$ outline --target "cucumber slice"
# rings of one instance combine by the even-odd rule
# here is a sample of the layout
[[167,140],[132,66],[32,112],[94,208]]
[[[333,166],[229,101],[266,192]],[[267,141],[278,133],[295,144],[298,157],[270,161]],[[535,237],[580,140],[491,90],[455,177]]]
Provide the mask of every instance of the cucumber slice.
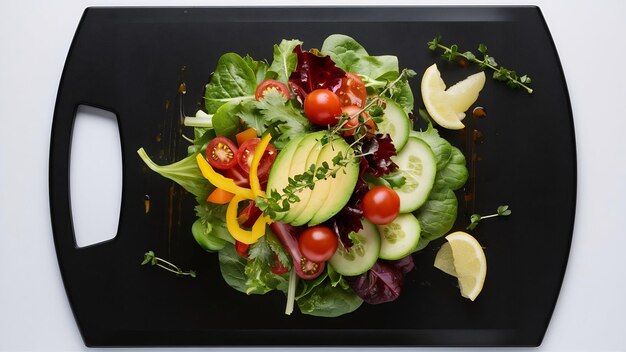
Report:
[[380,236],[377,227],[366,220],[362,220],[363,228],[357,233],[353,233],[353,246],[347,251],[340,245],[334,255],[328,261],[335,271],[344,276],[355,276],[366,272],[374,265],[379,256],[381,244]]
[[381,237],[381,248],[379,256],[381,259],[394,260],[400,259],[412,253],[417,246],[419,241],[421,230],[419,222],[413,214],[400,214],[392,223],[377,226]]
[[397,155],[391,158],[398,166],[399,173],[405,177],[406,183],[402,186],[394,189],[398,194],[400,198],[400,213],[408,213],[416,210],[426,201],[434,183],[436,171],[436,160],[434,155],[427,143],[417,138],[409,137],[404,149]]
[[411,121],[405,111],[398,104],[391,100],[386,100],[385,103],[384,115],[382,117],[382,121],[377,124],[378,133],[389,134],[396,149],[396,152],[400,152],[405,145],[408,139],[410,130],[412,130],[411,125]]

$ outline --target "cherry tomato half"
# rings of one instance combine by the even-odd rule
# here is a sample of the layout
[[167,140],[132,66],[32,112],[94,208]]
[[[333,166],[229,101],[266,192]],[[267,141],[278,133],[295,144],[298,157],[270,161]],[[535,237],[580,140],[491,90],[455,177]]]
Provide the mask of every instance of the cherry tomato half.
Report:
[[249,205],[242,210],[237,219],[238,222],[241,226],[251,228],[253,225],[263,212],[256,206],[254,201],[249,201]]
[[[353,116],[343,127],[344,131],[340,132],[344,136],[353,136],[359,124],[358,116],[354,116],[362,109],[355,105],[351,105],[342,107],[342,111],[349,116]],[[374,122],[366,112],[360,114],[366,122],[365,122],[368,132],[373,133],[376,131],[376,126]]]
[[258,85],[256,90],[255,95],[256,100],[260,100],[264,95],[267,91],[273,88],[283,95],[288,99],[290,98],[290,92],[287,86],[283,83],[279,81],[271,79],[268,79],[263,81]]
[[[241,145],[236,155],[237,162],[243,171],[249,174],[254,153],[260,141],[260,138],[254,138],[246,141]],[[277,149],[269,143],[259,163],[257,174],[260,180],[265,180],[269,174],[269,170],[277,155]]]
[[338,96],[330,90],[324,89],[316,89],[307,95],[304,102],[304,111],[309,120],[315,124],[323,126],[336,124],[341,113],[341,104]]
[[359,76],[355,74],[351,73],[346,73],[346,77],[342,78],[341,84],[335,92],[339,98],[342,106],[354,105],[360,108],[362,108],[365,104],[367,96],[367,93],[365,85]]
[[331,258],[337,249],[338,245],[338,242],[336,233],[326,226],[316,226],[308,228],[302,232],[298,240],[298,246],[302,254],[309,260],[315,262],[323,262]]
[[363,208],[364,217],[374,224],[380,225],[389,224],[398,216],[400,208],[400,199],[397,193],[391,188],[383,186],[375,186],[364,195],[362,208]]
[[209,164],[215,168],[223,170],[231,168],[237,163],[235,156],[238,150],[237,148],[231,140],[223,136],[219,136],[210,141],[206,149],[206,156]]

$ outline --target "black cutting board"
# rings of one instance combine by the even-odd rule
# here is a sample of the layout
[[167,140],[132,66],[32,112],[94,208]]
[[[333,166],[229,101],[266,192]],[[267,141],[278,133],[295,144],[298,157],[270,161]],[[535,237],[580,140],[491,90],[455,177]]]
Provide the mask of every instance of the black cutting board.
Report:
[[[566,266],[572,236],[576,194],[576,164],[573,119],[562,68],[545,22],[537,7],[364,7],[360,8],[90,8],[85,11],[70,49],[60,84],[53,123],[50,162],[50,206],[56,250],[67,294],[85,343],[90,346],[155,345],[483,345],[540,345],[556,302]],[[454,229],[464,229],[472,212],[489,213],[500,204],[509,204],[514,213],[507,218],[484,221],[473,233],[485,248],[489,268],[483,292],[474,303],[460,296],[455,279],[433,268],[432,263],[441,239],[415,255],[416,270],[409,274],[402,296],[395,302],[374,306],[364,304],[357,312],[336,318],[318,318],[300,314],[284,315],[285,296],[276,292],[261,296],[247,296],[229,288],[220,275],[216,254],[202,252],[190,235],[194,200],[169,181],[146,169],[135,151],[142,146],[162,165],[185,156],[186,146],[179,133],[179,108],[193,115],[219,56],[230,51],[271,61],[273,44],[284,38],[299,38],[308,48],[321,46],[323,39],[334,32],[354,36],[372,55],[398,55],[401,67],[415,68],[419,76],[411,80],[417,108],[421,106],[419,78],[425,68],[436,61],[445,80],[451,83],[477,71],[476,67],[463,68],[445,62],[427,49],[426,42],[441,33],[446,43],[459,43],[461,50],[475,50],[479,43],[487,43],[490,53],[504,66],[532,75],[534,94],[515,91],[489,78],[477,103],[489,112],[485,119],[466,118],[467,128],[461,132],[442,131],[444,136],[466,153],[473,174],[466,188],[458,192],[459,215]],[[118,118],[123,158],[123,192],[118,234],[113,240],[83,248],[76,247],[72,226],[68,181],[71,135],[77,105],[86,104],[114,111]],[[144,252],[150,249],[184,267],[198,270],[197,279],[178,278],[154,267],[139,266]],[[483,133],[482,143],[473,144],[474,129]],[[181,102],[178,87],[184,81],[188,91]],[[151,196],[151,211],[145,214],[144,195]]]

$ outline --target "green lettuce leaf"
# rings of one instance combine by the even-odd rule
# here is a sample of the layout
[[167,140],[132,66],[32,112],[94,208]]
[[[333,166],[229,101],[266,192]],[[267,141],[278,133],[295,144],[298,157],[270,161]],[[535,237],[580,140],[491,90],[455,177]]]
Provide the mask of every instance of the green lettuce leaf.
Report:
[[302,44],[302,42],[298,40],[287,40],[283,39],[280,44],[275,44],[273,52],[273,61],[269,68],[269,72],[273,73],[274,78],[288,85],[288,78],[295,69],[297,65],[297,55],[293,51],[297,46]]
[[267,74],[269,67],[268,63],[265,61],[258,61],[253,59],[250,55],[247,55],[243,58],[246,63],[252,70],[255,74],[256,78],[256,83],[257,85],[262,82],[265,78]]
[[271,270],[271,264],[258,260],[249,260],[245,268],[244,272],[247,278],[246,283],[246,294],[264,294],[275,289],[286,293],[288,288],[288,281],[289,283],[288,273],[281,275],[274,274]]
[[426,131],[411,131],[410,136],[419,138],[428,144],[433,152],[435,156],[437,165],[437,171],[442,170],[448,163],[452,155],[452,145],[446,140],[440,137],[438,131],[430,123]]
[[197,165],[196,158],[197,153],[192,154],[181,160],[172,164],[160,166],[152,161],[143,148],[140,148],[137,152],[146,165],[152,170],[160,175],[173,181],[178,184],[191,194],[195,195],[198,200],[205,200],[215,187],[203,177]]
[[236,290],[243,293],[247,293],[247,282],[248,278],[245,272],[245,269],[248,261],[238,255],[233,245],[226,245],[218,254],[221,274],[225,282],[230,286]]
[[429,241],[436,239],[446,234],[451,229],[455,222],[457,216],[458,202],[455,193],[449,188],[442,184],[436,184],[430,194],[428,199],[414,214],[420,223],[421,229],[421,236]]
[[451,156],[445,167],[436,174],[435,183],[443,183],[444,185],[452,190],[457,190],[464,186],[468,178],[468,170],[466,164],[466,159],[462,152],[457,148],[452,146],[451,149]]
[[244,101],[254,99],[257,82],[257,77],[254,71],[249,65],[250,59],[247,63],[242,57],[235,53],[228,53],[221,56],[217,64],[215,71],[205,89],[205,107],[208,114],[214,114],[222,104],[230,102],[235,104]]

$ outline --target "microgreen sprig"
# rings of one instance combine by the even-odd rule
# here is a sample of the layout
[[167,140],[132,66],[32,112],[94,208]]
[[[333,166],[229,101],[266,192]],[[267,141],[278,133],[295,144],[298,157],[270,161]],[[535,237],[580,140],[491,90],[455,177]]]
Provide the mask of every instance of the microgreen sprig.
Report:
[[159,257],[155,255],[154,251],[149,251],[144,254],[144,258],[141,264],[142,265],[150,264],[154,266],[155,265],[165,270],[173,273],[179,276],[185,276],[196,277],[196,273],[194,270],[184,271],[174,264]]
[[430,50],[434,51],[441,48],[444,52],[441,56],[448,61],[451,62],[460,57],[477,64],[482,68],[488,68],[494,71],[493,76],[494,79],[505,82],[509,87],[514,88],[523,87],[529,94],[533,92],[533,89],[528,86],[532,81],[528,75],[523,75],[520,77],[515,71],[507,69],[503,67],[498,67],[498,64],[493,56],[488,55],[487,50],[487,46],[484,44],[479,44],[478,50],[482,55],[483,59],[478,59],[477,56],[470,51],[460,52],[457,44],[453,44],[449,47],[442,45],[441,42],[442,36],[439,35],[431,41],[427,43]]
[[495,214],[485,215],[476,214],[472,214],[470,218],[471,223],[467,226],[466,230],[473,230],[478,224],[481,220],[489,218],[498,217],[503,217],[508,216],[511,214],[511,210],[510,210],[508,205],[501,205],[497,208],[497,212]]

